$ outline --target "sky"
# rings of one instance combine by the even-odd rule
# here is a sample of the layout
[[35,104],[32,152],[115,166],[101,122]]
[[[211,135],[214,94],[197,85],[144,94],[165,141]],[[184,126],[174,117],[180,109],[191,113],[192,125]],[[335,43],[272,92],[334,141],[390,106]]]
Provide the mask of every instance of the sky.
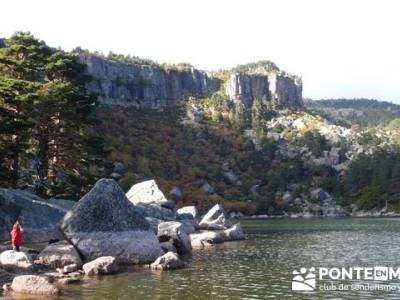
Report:
[[400,103],[400,40],[399,36],[400,22],[400,1],[396,0],[194,0],[144,0],[140,1],[126,0],[19,0],[1,2],[0,37],[9,37],[15,31],[29,31],[48,44],[68,51],[77,46],[93,51],[129,54],[169,63],[188,62],[198,68],[206,70],[217,70],[260,60],[273,60],[281,69],[303,77],[303,97],[316,99],[327,98],[371,98]]

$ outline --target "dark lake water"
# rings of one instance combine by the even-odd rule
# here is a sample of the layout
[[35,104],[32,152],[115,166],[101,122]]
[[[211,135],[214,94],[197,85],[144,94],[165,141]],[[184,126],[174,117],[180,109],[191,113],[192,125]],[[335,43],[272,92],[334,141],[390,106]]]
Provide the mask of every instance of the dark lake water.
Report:
[[351,284],[364,284],[366,281],[354,280],[336,281],[326,280],[317,282],[315,291],[305,292],[293,292],[291,288],[292,272],[301,268],[340,267],[361,267],[386,266],[396,268],[400,263],[400,219],[368,218],[348,218],[344,219],[281,219],[242,221],[247,234],[247,240],[222,244],[206,250],[195,251],[189,261],[188,267],[180,270],[157,272],[142,268],[130,268],[128,272],[96,279],[86,280],[84,284],[71,286],[59,297],[50,299],[182,299],[267,299],[271,298],[288,299],[400,299],[400,279],[383,283],[392,285],[394,291],[360,291],[356,290],[338,291],[328,291],[319,289],[324,284],[340,283]]

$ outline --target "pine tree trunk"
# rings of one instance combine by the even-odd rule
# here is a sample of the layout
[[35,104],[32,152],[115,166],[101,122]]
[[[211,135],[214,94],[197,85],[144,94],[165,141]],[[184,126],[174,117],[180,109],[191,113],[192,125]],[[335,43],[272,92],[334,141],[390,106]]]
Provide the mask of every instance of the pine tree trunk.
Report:
[[43,197],[46,196],[46,191],[48,187],[48,182],[49,160],[49,139],[47,131],[43,131],[40,135],[39,139],[38,166],[37,164],[38,183],[36,187],[35,193],[38,195]]
[[19,137],[17,136],[12,136],[12,142],[14,150],[12,156],[12,166],[11,179],[11,183],[13,187],[17,187],[17,183],[19,176],[19,166],[20,154],[19,156],[20,148],[20,144]]

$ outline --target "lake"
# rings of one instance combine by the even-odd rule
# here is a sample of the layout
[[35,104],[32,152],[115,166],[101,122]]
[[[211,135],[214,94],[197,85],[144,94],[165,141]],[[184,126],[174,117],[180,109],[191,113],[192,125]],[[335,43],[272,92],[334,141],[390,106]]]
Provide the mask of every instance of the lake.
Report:
[[[396,268],[400,263],[400,219],[392,218],[345,218],[343,219],[279,219],[242,221],[247,234],[247,239],[243,241],[225,243],[205,250],[194,251],[187,268],[172,271],[156,272],[140,267],[130,267],[127,272],[95,279],[86,280],[84,284],[67,287],[61,296],[49,299],[186,299],[267,299],[271,298],[316,299],[344,298],[349,299],[372,298],[399,299],[400,279],[385,282],[348,279],[341,281],[328,279],[322,281],[317,278],[315,291],[303,292],[293,292],[291,288],[292,272],[301,268],[364,267],[384,266]],[[357,290],[353,289],[336,291],[321,290],[321,286],[339,285],[340,283],[348,285],[357,285],[380,283],[390,286],[391,290]]]

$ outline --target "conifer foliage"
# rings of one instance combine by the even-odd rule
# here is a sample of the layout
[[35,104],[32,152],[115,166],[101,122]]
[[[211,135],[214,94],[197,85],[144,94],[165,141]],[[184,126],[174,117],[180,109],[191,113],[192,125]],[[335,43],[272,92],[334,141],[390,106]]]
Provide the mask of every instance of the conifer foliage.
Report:
[[86,90],[86,84],[90,79],[85,70],[86,66],[78,62],[75,56],[49,47],[43,42],[36,39],[29,33],[18,32],[6,41],[6,47],[0,50],[0,182],[14,186],[31,185],[38,194],[48,196],[55,192],[67,196],[74,196],[83,192],[83,188],[99,174],[100,169],[93,166],[101,166],[104,155],[102,140],[94,136],[89,126],[97,122],[95,112],[97,97]]

